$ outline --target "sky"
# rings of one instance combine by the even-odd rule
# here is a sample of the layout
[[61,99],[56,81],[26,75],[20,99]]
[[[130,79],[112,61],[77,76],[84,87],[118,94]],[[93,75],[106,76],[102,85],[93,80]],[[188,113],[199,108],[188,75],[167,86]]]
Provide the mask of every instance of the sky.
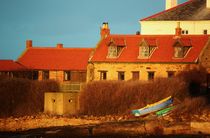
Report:
[[[140,31],[140,27],[139,20],[164,10],[165,6],[165,0],[0,0],[0,59],[10,59],[17,60],[20,55],[22,54],[25,49],[25,40],[33,40],[33,45],[41,47],[56,47],[56,44],[60,43],[64,44],[64,47],[95,47],[100,38],[100,28],[103,22],[108,22],[112,34],[134,34],[138,31]],[[180,4],[188,0],[179,0]]]

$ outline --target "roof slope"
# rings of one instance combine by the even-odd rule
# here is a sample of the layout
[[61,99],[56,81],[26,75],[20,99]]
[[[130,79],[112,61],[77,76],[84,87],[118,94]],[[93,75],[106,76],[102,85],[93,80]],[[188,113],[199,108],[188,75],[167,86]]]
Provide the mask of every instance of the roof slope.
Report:
[[90,48],[45,48],[31,47],[33,48],[28,48],[18,60],[20,63],[31,69],[44,70],[86,70],[87,65],[90,53],[91,53],[92,49]]
[[[182,36],[181,41],[184,43],[188,43],[189,39],[192,47],[188,53],[184,58],[174,58],[174,48],[173,46],[175,42],[174,35],[110,35],[101,42],[97,48],[91,60],[93,62],[122,62],[143,63],[181,63],[179,62],[186,63],[193,63],[197,62],[197,60],[202,50],[205,46],[209,40],[209,36],[207,35],[188,35]],[[112,38],[121,38],[125,40],[126,42],[126,46],[118,58],[107,58],[108,50],[107,41],[108,41]],[[156,39],[157,47],[152,55],[147,59],[142,59],[138,58],[139,54],[139,46],[143,39],[146,40],[151,39]],[[187,40],[187,42],[184,41]]]
[[147,21],[170,20],[176,20],[174,21],[181,20],[210,20],[210,9],[208,8],[206,8],[206,0],[191,0],[189,1],[172,8],[161,12],[143,19],[140,21]]
[[0,71],[22,71],[27,69],[22,65],[18,63],[13,61],[14,60],[0,60]]

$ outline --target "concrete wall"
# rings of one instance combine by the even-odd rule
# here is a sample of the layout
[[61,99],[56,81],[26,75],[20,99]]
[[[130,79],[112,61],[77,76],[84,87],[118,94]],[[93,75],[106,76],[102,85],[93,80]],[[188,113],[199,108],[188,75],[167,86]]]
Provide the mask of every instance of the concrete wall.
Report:
[[177,22],[180,22],[180,26],[182,29],[183,30],[188,30],[189,34],[203,34],[203,30],[208,30],[208,34],[210,34],[210,21],[140,21],[141,27],[141,34],[154,34],[158,35],[175,34],[175,29],[177,26]]
[[88,77],[90,77],[86,79],[89,81],[94,80],[100,80],[100,71],[107,71],[107,80],[118,80],[118,72],[120,71],[125,72],[125,80],[131,80],[132,78],[132,72],[140,71],[139,72],[140,76],[140,80],[148,80],[148,72],[154,71],[155,73],[155,78],[160,77],[168,77],[168,71],[174,71],[175,73],[175,74],[181,71],[186,71],[191,69],[197,66],[196,64],[173,64],[165,64],[155,63],[151,64],[135,63],[97,63],[91,64],[91,62],[88,66],[87,78]]
[[70,114],[75,114],[79,109],[79,98],[78,100],[79,95],[78,93],[70,92],[47,92],[45,93],[44,102],[44,112],[47,113],[59,115]]

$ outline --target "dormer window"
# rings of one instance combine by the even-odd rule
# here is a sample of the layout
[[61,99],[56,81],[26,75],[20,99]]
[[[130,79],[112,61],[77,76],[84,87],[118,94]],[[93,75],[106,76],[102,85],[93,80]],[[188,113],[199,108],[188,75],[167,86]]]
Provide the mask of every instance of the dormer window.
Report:
[[182,39],[183,38],[176,40],[176,41],[173,46],[174,46],[174,57],[177,58],[184,58],[187,54],[189,51],[191,47],[191,43],[190,39]]
[[119,57],[123,50],[125,46],[125,42],[124,39],[111,39],[107,45],[108,45],[108,51],[107,58],[115,58]]
[[139,46],[140,46],[139,49],[139,58],[144,58],[142,59],[146,58],[149,58],[155,50],[157,46],[156,41],[156,39],[143,39]]

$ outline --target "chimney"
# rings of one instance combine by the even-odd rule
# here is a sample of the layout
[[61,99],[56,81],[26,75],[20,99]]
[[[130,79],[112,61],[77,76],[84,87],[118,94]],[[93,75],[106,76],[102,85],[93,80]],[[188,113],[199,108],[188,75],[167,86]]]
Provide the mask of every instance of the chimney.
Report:
[[108,24],[108,22],[104,22],[101,28],[101,33],[100,31],[101,37],[102,38],[104,38],[108,36],[109,34],[110,36],[110,30]]
[[63,48],[63,44],[57,44],[57,48]]
[[176,37],[180,37],[182,32],[182,29],[180,27],[180,22],[177,22],[177,26],[175,30],[175,35]]
[[172,8],[176,6],[177,6],[178,3],[177,0],[166,0],[165,10]]
[[26,40],[26,48],[32,48],[32,40]]
[[206,8],[210,8],[210,0],[206,0]]

